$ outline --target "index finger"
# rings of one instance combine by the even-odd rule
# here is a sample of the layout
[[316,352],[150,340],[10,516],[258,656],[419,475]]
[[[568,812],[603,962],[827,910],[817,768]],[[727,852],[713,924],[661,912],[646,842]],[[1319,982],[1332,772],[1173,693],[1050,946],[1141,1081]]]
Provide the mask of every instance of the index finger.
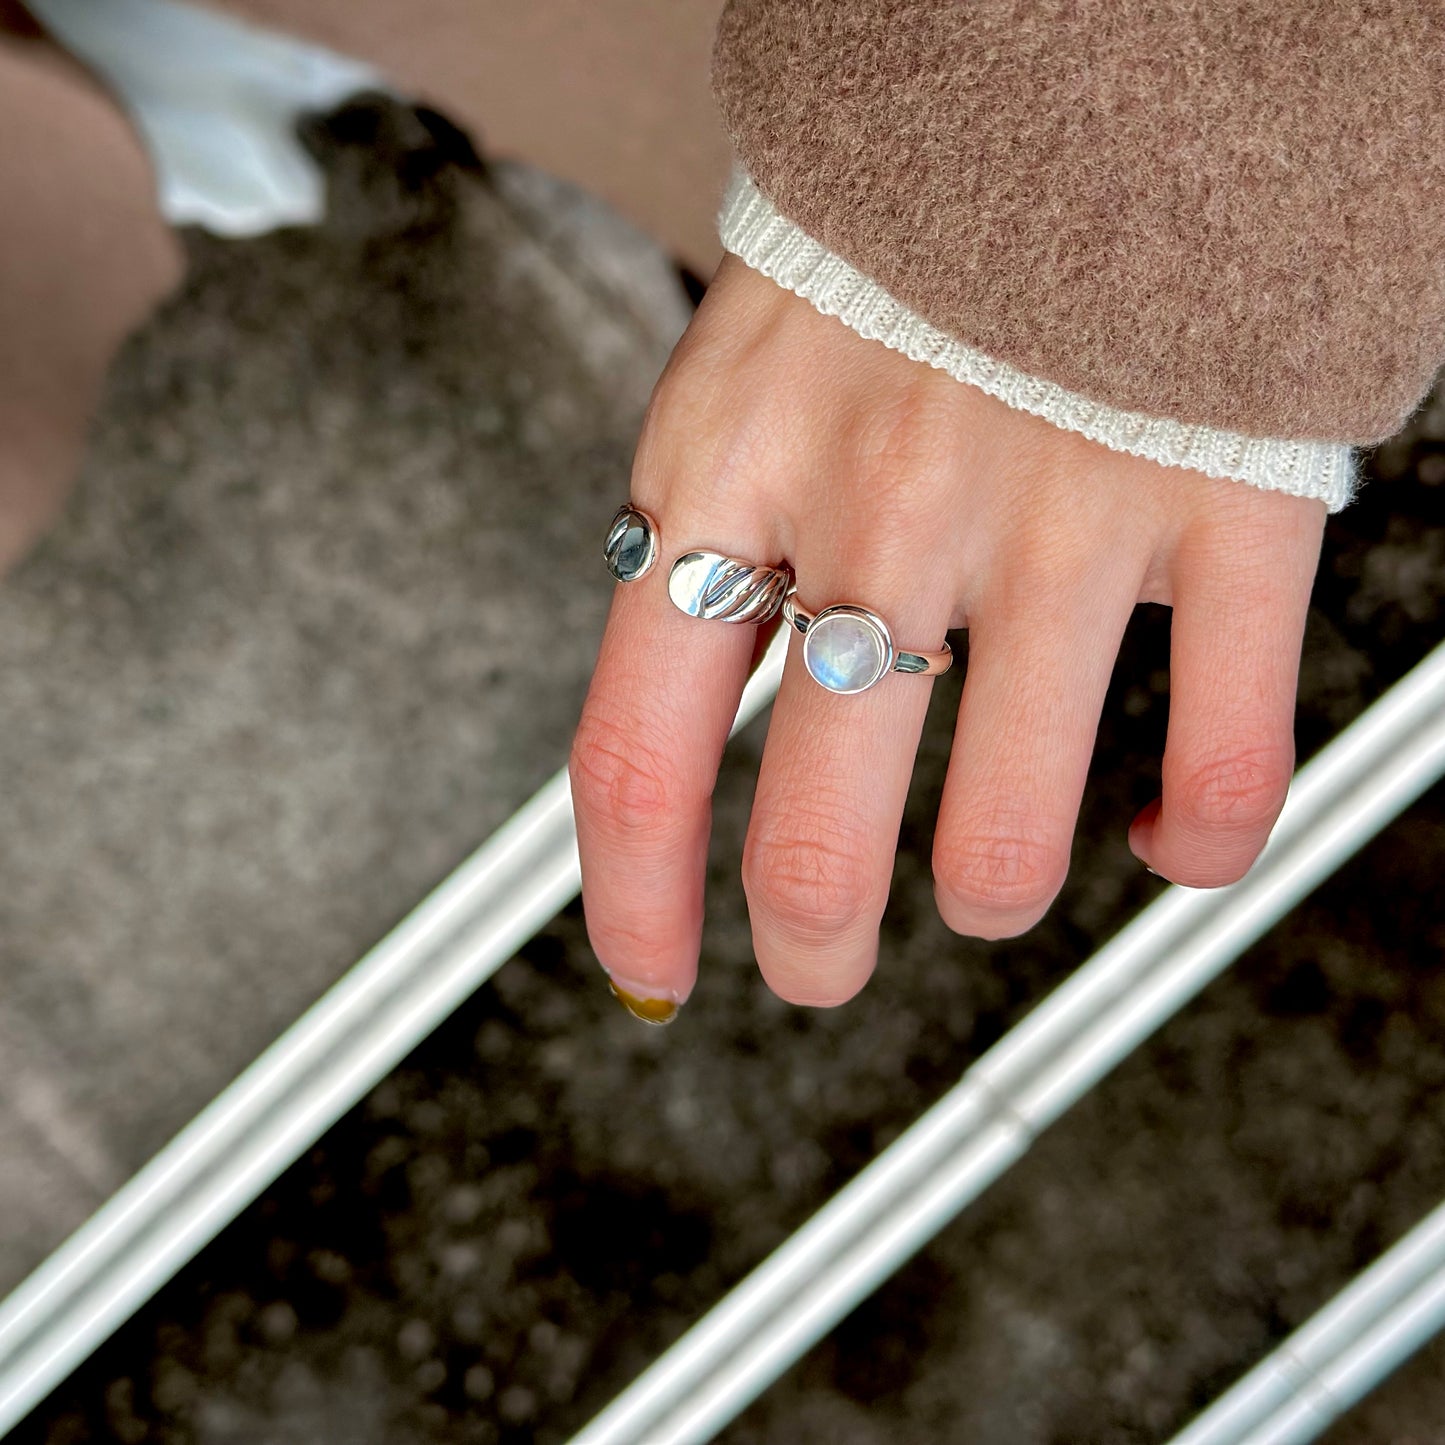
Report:
[[738,523],[678,509],[657,519],[662,536],[658,562],[645,577],[617,589],[571,755],[570,769],[582,868],[584,910],[592,946],[624,1004],[650,1022],[669,1022],[695,983],[703,917],[703,891],[713,792],[721,756],[748,673],[757,634],[755,626],[688,617],[667,598],[667,572],[677,555],[701,546],[752,560],[767,560],[769,542]]

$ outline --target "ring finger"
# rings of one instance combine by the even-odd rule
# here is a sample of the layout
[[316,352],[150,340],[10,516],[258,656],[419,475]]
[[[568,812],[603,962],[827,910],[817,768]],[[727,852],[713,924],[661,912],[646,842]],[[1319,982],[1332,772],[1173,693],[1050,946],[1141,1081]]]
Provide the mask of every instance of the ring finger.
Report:
[[943,920],[957,933],[991,939],[1018,934],[1040,920],[1065,879],[1080,802],[1110,676],[1136,596],[1143,562],[1132,572],[1118,549],[1066,582],[1030,569],[992,598],[982,598],[970,625],[969,664],[934,843],[935,894]]

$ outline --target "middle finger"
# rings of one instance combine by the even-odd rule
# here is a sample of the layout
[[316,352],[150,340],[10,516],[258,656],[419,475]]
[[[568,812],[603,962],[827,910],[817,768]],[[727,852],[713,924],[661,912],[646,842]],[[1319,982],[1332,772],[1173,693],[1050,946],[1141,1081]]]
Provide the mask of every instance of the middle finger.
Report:
[[[927,677],[891,673],[859,695],[836,695],[817,683],[802,664],[802,637],[794,634],[769,729],[743,862],[756,957],[767,983],[782,998],[800,1004],[835,1007],[861,989],[876,963],[878,927],[887,898],[908,784],[932,686]],[[940,649],[953,607],[952,568],[913,554],[846,567],[821,538],[811,548],[801,536],[796,547],[797,597],[812,612],[844,601],[863,605],[882,615],[899,647],[920,650]]]
[[970,618],[969,663],[935,835],[934,852],[935,893],[941,915],[954,932],[993,940],[1025,931],[1040,919],[1065,879],[1079,807],[1102,708],[1118,649],[1136,599],[1144,567],[1120,547],[1097,554],[1072,577],[1053,575],[1034,560],[1025,560],[1008,583],[982,595]]

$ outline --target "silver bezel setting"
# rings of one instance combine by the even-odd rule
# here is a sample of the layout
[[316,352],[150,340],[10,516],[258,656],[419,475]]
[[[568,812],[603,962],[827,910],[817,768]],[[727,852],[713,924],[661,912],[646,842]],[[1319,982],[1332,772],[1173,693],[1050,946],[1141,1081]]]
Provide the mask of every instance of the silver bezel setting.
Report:
[[[803,637],[803,662],[810,676],[826,690],[838,695],[857,695],[874,686],[892,671],[897,657],[896,649],[888,625],[879,615],[864,607],[852,604],[839,604],[822,609],[811,618]],[[874,675],[860,685],[849,688],[836,687],[819,676],[812,652],[815,632],[819,624],[830,618],[844,615],[863,622],[873,631],[881,643],[882,661]]]
[[[627,583],[639,580],[648,574],[656,562],[659,548],[658,530],[650,515],[628,503],[619,508],[609,527],[604,547],[604,557],[609,571],[617,581]],[[622,541],[627,532],[636,525],[644,532],[645,543],[644,556],[637,567],[629,571],[620,570],[618,563]]]

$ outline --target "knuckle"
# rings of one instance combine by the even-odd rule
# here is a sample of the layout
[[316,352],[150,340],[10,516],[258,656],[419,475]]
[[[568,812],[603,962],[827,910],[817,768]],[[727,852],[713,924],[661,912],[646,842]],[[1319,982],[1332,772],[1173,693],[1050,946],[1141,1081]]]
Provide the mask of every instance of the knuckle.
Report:
[[710,453],[733,413],[735,393],[720,383],[714,368],[698,362],[686,349],[686,340],[680,346],[654,388],[641,423],[634,458],[634,475],[666,477],[684,465],[692,472],[705,470]]
[[[1000,568],[994,605],[998,611],[1030,612],[1042,617],[1065,619],[1077,618],[1083,608],[1092,607],[1099,590],[1101,559],[1107,558],[1111,569],[1126,565],[1136,549],[1126,534],[1126,524],[1101,521],[1097,527],[1084,529],[1072,526],[1049,501],[1044,507],[1019,508],[1012,558],[1008,566]],[[1050,641],[1041,634],[1036,642],[1047,647]]]
[[883,908],[872,864],[861,844],[861,833],[841,828],[836,820],[816,820],[812,829],[799,825],[807,820],[790,817],[783,823],[764,823],[751,833],[744,853],[743,880],[749,903],[790,936],[823,942],[849,937],[871,924],[875,927]]
[[644,743],[633,730],[593,708],[585,714],[571,748],[569,772],[574,799],[579,810],[596,819],[604,819],[626,831],[655,829],[685,797],[685,790],[675,770],[660,752]]
[[1041,917],[1063,883],[1068,864],[1067,853],[1052,839],[1016,825],[1001,828],[968,830],[941,837],[935,845],[934,872],[936,886],[946,899],[973,917],[991,918],[997,931],[984,937],[1024,931]]
[[947,459],[957,433],[948,410],[951,394],[937,386],[937,378],[930,374],[915,377],[873,397],[850,420],[847,440],[860,476],[867,482],[870,496],[901,491],[911,494],[917,489],[917,478],[935,473]]
[[670,514],[665,523],[670,532],[676,523],[680,535],[690,535],[686,517],[670,512],[678,505],[698,516],[734,515],[777,504],[761,497],[759,479],[789,473],[808,445],[807,429],[796,405],[785,405],[785,389],[764,387],[756,377],[727,386],[691,370],[656,390],[641,427],[633,461],[633,494],[668,498]]
[[636,478],[668,475],[687,452],[689,445],[701,440],[698,419],[708,399],[689,378],[669,380],[666,375],[653,392],[640,427],[634,453],[633,471]]
[[1276,748],[1235,749],[1209,758],[1190,769],[1179,784],[1177,805],[1184,820],[1197,828],[1247,831],[1268,830],[1284,802],[1292,771],[1292,750]]

